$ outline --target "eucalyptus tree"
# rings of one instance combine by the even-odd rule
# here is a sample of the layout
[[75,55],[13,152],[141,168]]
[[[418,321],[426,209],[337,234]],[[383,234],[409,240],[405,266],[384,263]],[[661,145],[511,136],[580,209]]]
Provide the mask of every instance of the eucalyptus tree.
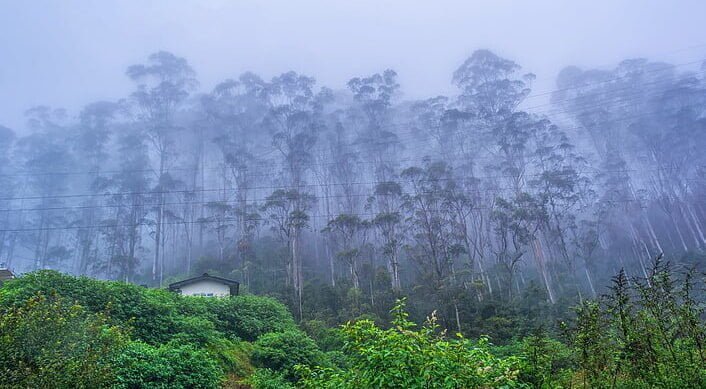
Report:
[[12,255],[11,250],[17,238],[17,232],[9,231],[21,216],[10,210],[12,203],[11,198],[16,194],[17,179],[11,175],[12,161],[12,149],[17,138],[15,132],[8,127],[0,126],[0,197],[7,200],[0,201],[0,207],[4,208],[0,217],[0,227],[2,231],[0,233],[0,259],[6,257],[4,261],[8,267],[12,267]]
[[[617,259],[620,266],[625,266],[625,259],[634,257],[635,263],[639,264],[645,274],[644,260],[650,259],[653,254],[644,238],[635,233],[635,224],[634,215],[642,215],[644,205],[644,199],[638,198],[631,184],[631,179],[627,165],[619,150],[607,153],[595,177],[598,199],[596,209],[596,219],[599,224],[599,245],[606,252],[616,253]],[[654,238],[657,248],[662,246],[655,235],[648,233],[649,241]],[[648,216],[645,216],[648,231],[652,231]],[[615,149],[616,145],[611,145],[608,150]]]
[[424,152],[432,152],[441,156],[448,163],[452,164],[454,161],[454,157],[458,155],[457,145],[460,140],[458,135],[457,128],[449,117],[450,111],[450,107],[449,98],[445,96],[439,96],[415,102],[409,107],[409,114],[411,117],[411,126],[416,134],[422,142],[426,142],[431,141],[431,144],[437,147],[424,150]]
[[492,121],[499,116],[505,116],[515,111],[519,105],[528,95],[530,91],[529,85],[535,76],[530,73],[519,75],[521,67],[513,61],[500,57],[488,50],[477,50],[454,72],[452,82],[461,90],[457,103],[459,107],[466,111],[476,111],[481,118]]
[[[459,134],[459,140],[454,142],[460,150],[461,162],[459,166],[461,172],[465,172],[463,179],[477,211],[472,213],[469,224],[473,230],[466,232],[466,236],[472,237],[473,253],[477,254],[479,267],[486,257],[497,257],[497,249],[491,249],[496,242],[502,244],[502,236],[497,236],[498,229],[492,226],[494,219],[493,214],[499,197],[511,201],[525,192],[525,175],[529,164],[527,143],[529,139],[532,125],[531,115],[518,109],[519,105],[527,98],[534,75],[530,73],[522,74],[520,65],[511,60],[503,58],[488,50],[477,50],[453,73],[452,82],[459,88],[459,94],[444,116],[445,126]],[[487,274],[485,280],[488,292],[492,293],[493,287]],[[483,179],[478,176],[481,172],[489,175]]]
[[528,114],[517,109],[530,92],[530,85],[534,77],[533,73],[520,74],[521,67],[513,61],[498,56],[487,50],[476,50],[453,74],[452,82],[460,89],[453,110],[448,110],[446,116],[448,125],[460,126],[466,137],[472,137],[474,142],[485,146],[490,156],[500,160],[505,164],[502,168],[511,170],[515,180],[521,179],[522,168],[514,153],[522,149],[528,135],[526,129],[530,118]]
[[204,205],[207,212],[207,216],[198,220],[201,223],[207,225],[207,230],[211,232],[215,238],[218,249],[218,260],[222,262],[225,258],[225,254],[226,246],[232,243],[232,239],[229,239],[229,229],[233,226],[232,207],[227,201],[211,201]]
[[329,149],[330,159],[325,165],[330,171],[330,175],[335,188],[335,194],[337,201],[338,212],[352,214],[361,211],[361,187],[360,183],[364,178],[361,167],[365,161],[361,160],[361,152],[355,149],[354,145],[352,145],[352,137],[348,134],[349,130],[342,124],[339,121],[328,134],[326,141]]
[[452,169],[444,162],[425,159],[421,167],[409,167],[400,174],[406,189],[405,200],[407,211],[408,234],[410,238],[407,252],[411,259],[418,264],[421,270],[420,279],[428,292],[435,296],[438,304],[445,306],[450,302],[457,327],[461,331],[458,303],[459,298],[458,294],[462,289],[463,281],[458,273],[458,264],[464,253],[464,246],[454,231],[453,212],[446,197],[456,184]]
[[79,223],[88,227],[76,230],[77,252],[77,270],[81,275],[87,272],[90,263],[97,261],[99,253],[99,230],[94,226],[102,217],[99,206],[101,202],[100,189],[105,178],[101,170],[109,156],[108,148],[114,123],[118,118],[121,107],[117,103],[101,101],[86,105],[79,115],[79,121],[74,132],[73,141],[73,151],[76,158],[84,162],[83,168],[88,168],[83,185],[92,195],[83,203],[84,207],[78,219]]
[[400,86],[397,81],[397,74],[394,70],[388,69],[383,72],[364,77],[356,77],[350,80],[347,85],[357,104],[351,112],[351,117],[360,129],[356,143],[361,144],[366,154],[373,163],[373,173],[376,181],[385,181],[391,178],[394,168],[393,164],[385,156],[400,144],[398,135],[394,130],[394,124],[392,116],[393,100],[399,92]]
[[546,268],[547,264],[544,260],[544,254],[540,252],[541,248],[536,242],[538,229],[540,225],[540,221],[546,218],[543,212],[543,208],[537,198],[526,192],[514,193],[510,198],[497,197],[495,205],[491,214],[492,227],[496,238],[491,248],[499,269],[504,276],[503,284],[498,283],[498,289],[505,288],[506,295],[510,299],[514,296],[513,288],[520,289],[518,284],[515,276],[519,266],[528,253],[534,251],[534,256],[538,259],[537,264],[547,290],[550,301],[555,303],[556,297],[548,272]]
[[[570,236],[571,230],[576,228],[577,218],[582,212],[592,191],[590,181],[582,170],[586,165],[584,158],[577,154],[574,146],[565,133],[547,119],[540,119],[536,121],[532,135],[533,150],[532,157],[535,172],[529,181],[543,210],[543,215],[547,218],[539,221],[541,230],[550,249],[554,249],[561,261],[570,273],[573,283],[581,299],[581,290],[576,273],[575,253],[571,251]],[[586,272],[588,282],[592,283],[590,275]],[[591,283],[591,289],[595,289]]]
[[178,111],[196,85],[195,73],[186,60],[169,52],[161,51],[150,55],[146,64],[139,64],[128,67],[126,75],[137,84],[137,89],[131,96],[137,109],[137,119],[142,127],[151,147],[151,152],[156,160],[156,178],[154,190],[157,197],[157,204],[155,208],[154,255],[152,266],[152,279],[162,282],[164,262],[164,246],[165,238],[163,234],[165,210],[166,192],[173,188],[169,185],[175,182],[168,174],[171,163],[175,157],[175,144],[177,133],[180,129],[179,124],[175,119]]
[[506,276],[508,294],[511,298],[512,283],[519,263],[527,257],[526,253],[531,252],[552,301],[555,294],[551,290],[551,282],[546,255],[546,250],[538,234],[538,221],[535,216],[539,200],[528,188],[527,180],[532,174],[532,163],[534,159],[533,140],[540,124],[532,115],[522,111],[507,114],[491,129],[487,146],[494,157],[486,166],[486,171],[491,173],[485,184],[491,194],[495,196],[489,204],[488,226],[493,236],[488,248]]
[[[287,193],[293,194],[283,199],[291,203],[292,209],[287,212],[297,216],[288,224],[287,245],[290,250],[289,276],[301,317],[303,283],[303,267],[301,255],[301,231],[307,225],[308,215],[311,205],[308,200],[312,196],[305,191],[306,173],[310,170],[313,159],[313,150],[323,125],[322,116],[324,107],[331,99],[331,91],[325,88],[315,93],[315,79],[292,72],[287,72],[272,79],[265,91],[269,108],[264,118],[263,124],[272,134],[272,144],[281,156],[283,165],[282,178],[287,188]],[[279,189],[271,195],[279,194]]]
[[374,215],[370,223],[379,232],[381,251],[387,260],[387,267],[390,274],[391,286],[395,293],[401,293],[402,287],[400,273],[400,261],[401,251],[404,246],[406,226],[405,219],[405,198],[402,186],[397,181],[390,181],[377,183],[366,207],[374,211]]
[[251,73],[244,73],[236,80],[226,80],[218,84],[211,93],[202,98],[201,103],[205,111],[209,126],[213,128],[213,140],[221,153],[223,164],[228,170],[235,185],[235,204],[231,212],[235,218],[236,235],[235,240],[237,249],[235,253],[243,269],[248,261],[252,261],[252,247],[253,233],[252,216],[256,206],[249,201],[253,179],[258,173],[259,154],[264,154],[265,150],[258,150],[258,146],[265,142],[262,129],[262,120],[267,111],[266,83],[256,75]]
[[66,173],[72,171],[75,162],[63,134],[66,130],[66,114],[64,110],[41,106],[30,109],[27,113],[29,126],[32,132],[28,135],[19,139],[14,152],[19,166],[25,173],[27,189],[31,191],[36,207],[36,214],[29,217],[24,224],[32,228],[24,237],[25,242],[34,253],[34,269],[40,269],[52,265],[57,265],[59,261],[67,260],[70,253],[65,244],[63,227],[70,226],[72,215],[61,210],[64,203],[61,195],[69,188],[69,177]]
[[485,222],[482,208],[480,204],[479,190],[475,180],[454,179],[448,184],[444,194],[445,207],[448,211],[451,224],[451,229],[453,236],[462,246],[467,262],[463,264],[465,273],[469,273],[462,282],[464,288],[468,286],[469,281],[471,285],[478,286],[478,281],[481,287],[477,288],[477,299],[482,300],[485,287],[490,292],[487,273],[485,269],[485,250],[483,246],[487,244],[483,226]]
[[336,255],[348,268],[352,286],[357,292],[360,288],[359,259],[367,238],[367,233],[370,223],[354,214],[347,214],[343,213],[338,215],[327,223],[327,225],[322,231],[331,236],[338,249]]
[[411,167],[406,169],[400,174],[407,189],[405,199],[409,214],[410,234],[414,241],[412,256],[423,265],[424,273],[431,277],[435,282],[439,283],[455,275],[454,257],[451,253],[451,246],[455,243],[452,239],[451,226],[450,220],[444,197],[445,192],[453,180],[451,171],[445,163],[426,160],[422,167]]
[[706,145],[704,114],[704,103],[706,103],[706,89],[695,75],[685,74],[676,77],[673,81],[654,93],[648,104],[645,112],[633,121],[628,128],[639,140],[650,166],[649,190],[673,223],[675,230],[680,231],[680,226],[688,231],[690,238],[684,236],[679,239],[686,250],[691,248],[702,249],[706,243],[703,222],[696,211],[696,205],[700,203],[692,196],[691,189],[697,171],[706,161],[703,156],[703,150]]
[[127,282],[133,279],[137,270],[141,264],[141,255],[144,248],[142,242],[144,229],[149,223],[148,214],[157,197],[150,193],[152,186],[152,179],[145,167],[149,165],[149,148],[141,131],[129,126],[121,131],[116,140],[118,169],[112,173],[101,189],[110,194],[107,203],[111,214],[105,216],[101,230],[107,245],[106,253],[109,261],[102,267],[109,276],[117,271],[117,277]]
[[294,289],[294,302],[300,321],[302,317],[302,293],[303,285],[301,264],[298,257],[299,251],[299,233],[309,225],[309,216],[308,212],[315,202],[315,196],[292,189],[288,190],[278,189],[268,196],[262,206],[263,218],[269,224],[271,229],[286,246],[284,261],[287,277],[285,278],[286,284]]
[[587,218],[578,221],[571,230],[570,242],[573,248],[572,252],[581,259],[584,265],[584,270],[589,286],[592,298],[597,298],[597,291],[594,274],[599,269],[596,263],[596,256],[600,254],[600,237],[601,233],[600,228],[601,226],[595,218]]
[[[619,167],[615,171],[603,169],[603,173],[607,175],[612,174],[615,181],[627,179],[622,185],[626,186],[627,193],[620,201],[637,203],[636,188],[640,178],[632,174],[624,174],[620,170],[630,170],[642,164],[646,159],[639,156],[644,150],[636,140],[634,133],[629,130],[632,121],[649,111],[650,101],[674,79],[674,68],[664,63],[654,63],[641,59],[624,60],[612,70],[584,70],[574,67],[568,67],[561,71],[557,79],[558,90],[552,95],[552,103],[563,110],[560,111],[582,127],[589,137],[599,158],[599,163],[605,166]],[[630,221],[631,227],[645,225],[645,231],[655,231],[647,215],[642,212],[614,215],[621,219]],[[643,234],[639,239],[648,238]],[[655,240],[656,236],[647,240]]]
[[[325,115],[326,123],[319,146],[316,151],[312,170],[317,181],[321,203],[326,223],[334,219],[335,214],[340,213],[353,215],[361,211],[361,198],[366,189],[361,187],[360,182],[363,178],[361,152],[355,148],[354,139],[343,113],[340,109]],[[332,250],[331,234],[323,234],[323,242],[329,268],[332,286],[336,285],[336,271],[335,260]]]

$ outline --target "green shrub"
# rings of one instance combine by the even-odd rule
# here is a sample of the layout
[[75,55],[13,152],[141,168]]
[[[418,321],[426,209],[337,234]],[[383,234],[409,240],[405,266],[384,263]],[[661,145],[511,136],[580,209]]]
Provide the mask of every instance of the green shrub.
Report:
[[175,324],[177,325],[176,332],[171,341],[176,341],[182,343],[189,343],[201,346],[218,341],[223,336],[215,328],[215,324],[207,319],[202,317],[195,316],[195,317],[186,316],[175,319]]
[[24,275],[6,283],[0,291],[0,312],[23,302],[37,293],[55,293],[70,301],[74,301],[83,306],[89,311],[105,313],[114,324],[131,326],[133,337],[153,345],[163,344],[173,339],[203,345],[221,336],[218,331],[230,337],[253,341],[263,334],[297,328],[293,318],[284,305],[271,298],[254,296],[238,296],[230,298],[209,299],[192,297],[184,297],[165,290],[152,289],[119,282],[94,280],[86,277],[75,277],[52,271],[43,270]]
[[326,351],[330,351],[339,350],[343,345],[343,339],[340,333],[340,329],[328,327],[325,322],[318,320],[309,320],[307,321],[303,321],[300,325],[303,330],[313,339],[314,339],[321,350]]
[[[167,291],[151,289],[118,282],[101,281],[83,277],[74,277],[51,271],[37,271],[7,282],[0,289],[0,315],[15,310],[37,293],[54,293],[69,303],[81,304],[88,313],[99,315],[106,323],[126,329],[137,340],[153,346],[156,351],[143,347],[144,357],[154,359],[168,350],[160,346],[168,343],[190,345],[203,351],[209,361],[215,361],[221,369],[240,377],[249,375],[254,370],[248,358],[252,348],[248,343],[237,341],[241,338],[253,340],[266,332],[296,329],[296,324],[284,306],[273,299],[253,296],[240,296],[231,298],[211,299],[181,296]],[[150,368],[145,368],[146,382],[151,382]],[[131,345],[133,351],[139,346]],[[136,370],[129,374],[140,373]]]
[[692,272],[688,272],[682,277],[678,277],[668,265],[657,259],[645,279],[631,279],[622,271],[614,278],[610,293],[598,301],[586,301],[579,305],[575,322],[566,328],[584,385],[592,387],[657,388],[706,388],[706,326],[704,322],[703,291],[704,285]]
[[245,377],[251,375],[254,369],[250,361],[250,356],[252,352],[252,347],[251,343],[240,341],[235,341],[223,338],[221,338],[208,344],[206,349],[212,357],[216,359],[221,367],[225,370],[233,374],[238,377]]
[[153,289],[117,282],[96,280],[85,277],[75,277],[48,270],[43,270],[23,275],[4,284],[0,291],[0,311],[12,306],[16,306],[37,293],[55,293],[86,308],[88,311],[96,313],[101,312],[106,314],[114,324],[133,326],[133,335],[139,339],[151,344],[158,344],[167,342],[177,333],[183,330],[179,322],[183,317],[177,310],[179,297],[168,291]]
[[518,386],[519,361],[515,358],[500,359],[492,355],[485,339],[475,343],[462,338],[448,339],[439,333],[433,316],[420,330],[414,330],[415,325],[407,320],[403,305],[400,301],[393,311],[395,319],[393,328],[385,330],[378,327],[372,321],[364,320],[348,324],[343,327],[345,342],[344,350],[348,355],[351,365],[350,369],[330,368],[310,368],[298,365],[298,373],[304,377],[299,383],[306,388],[470,388],[507,387]]
[[98,388],[111,386],[115,375],[112,358],[124,348],[128,340],[123,331],[107,324],[105,317],[88,313],[80,306],[71,304],[55,295],[46,296],[38,295],[28,299],[22,305],[10,308],[0,315],[0,387],[9,388]]
[[255,372],[247,381],[254,389],[294,389],[293,385],[285,379],[282,373],[278,373],[266,368],[264,369],[257,369]]
[[157,347],[140,342],[133,342],[116,359],[116,388],[123,388],[218,388],[223,379],[223,373],[213,359],[205,352],[188,345],[178,345],[171,343]]
[[297,330],[290,330],[280,333],[269,333],[262,336],[254,343],[254,347],[252,355],[252,361],[258,367],[271,369],[282,372],[287,379],[294,380],[296,377],[294,366],[299,365],[316,366],[324,363],[324,356],[317,346],[315,342],[304,333]]
[[542,388],[547,387],[570,387],[573,374],[573,355],[569,347],[558,341],[547,337],[544,333],[539,332],[536,334],[523,339],[519,346],[518,355],[522,361],[520,369],[520,380],[530,384],[534,387]]
[[296,325],[291,314],[284,305],[271,298],[248,295],[242,295],[229,298],[217,299],[209,299],[205,302],[208,312],[214,315],[217,319],[217,329],[229,336],[249,341],[254,341],[261,335],[272,332],[282,332],[288,330],[295,329]]

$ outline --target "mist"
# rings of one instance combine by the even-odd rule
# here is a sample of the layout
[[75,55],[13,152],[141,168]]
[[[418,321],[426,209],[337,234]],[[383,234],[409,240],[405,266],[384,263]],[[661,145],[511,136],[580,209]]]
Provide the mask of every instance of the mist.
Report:
[[0,330],[0,387],[110,387],[277,388],[704,387],[706,366],[706,63],[706,2],[608,1],[434,1],[0,1]]
[[369,1],[343,2],[311,1],[272,1],[265,3],[252,1],[104,2],[56,1],[21,2],[3,1],[1,7],[0,124],[21,131],[25,129],[24,111],[36,104],[67,108],[75,116],[80,107],[94,100],[116,100],[129,94],[132,86],[123,75],[127,66],[142,61],[146,55],[162,49],[187,59],[198,73],[202,91],[208,91],[220,81],[251,70],[267,78],[291,70],[316,77],[320,84],[342,90],[350,78],[391,68],[398,72],[404,98],[413,99],[453,92],[449,74],[476,49],[485,48],[512,59],[538,76],[533,86],[535,92],[555,89],[555,77],[565,65],[607,68],[626,58],[642,57],[674,63],[690,62],[703,52],[692,47],[704,43],[700,19],[706,6],[700,1],[683,1],[679,7],[664,2],[606,1],[559,4],[555,1],[516,2],[510,1],[481,2],[443,1],[439,2]]
[[[256,293],[281,293],[301,319],[307,307],[305,289],[327,285],[361,292],[374,308],[376,294],[422,291],[441,300],[449,287],[478,302],[491,297],[510,302],[537,286],[548,303],[598,296],[618,270],[645,277],[651,260],[662,255],[688,266],[700,266],[706,243],[703,154],[706,139],[703,29],[697,19],[706,6],[697,2],[684,7],[628,2],[578,5],[446,2],[433,4],[356,2],[351,4],[272,2],[126,2],[71,2],[3,3],[0,86],[2,189],[0,261],[20,274],[44,268],[160,287],[177,278],[208,271],[235,278]],[[446,319],[460,326],[460,307],[455,301]]]

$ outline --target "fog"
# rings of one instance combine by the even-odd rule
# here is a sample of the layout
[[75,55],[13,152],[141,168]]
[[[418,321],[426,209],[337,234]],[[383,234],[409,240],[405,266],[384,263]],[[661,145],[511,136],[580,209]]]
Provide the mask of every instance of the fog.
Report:
[[641,57],[679,63],[701,59],[705,37],[701,19],[706,11],[706,3],[697,0],[674,3],[662,1],[480,1],[225,1],[23,1],[1,0],[0,5],[0,124],[20,131],[25,129],[24,111],[39,104],[68,108],[73,114],[83,105],[94,100],[113,100],[129,94],[132,85],[124,75],[126,67],[141,60],[154,51],[165,50],[188,59],[199,76],[202,90],[210,90],[216,83],[249,70],[268,78],[291,69],[315,77],[320,84],[342,90],[350,78],[391,68],[398,72],[404,96],[411,99],[451,92],[450,73],[476,49],[487,48],[520,64],[537,75],[534,92],[554,89],[556,73],[566,65],[607,68],[625,58]]
[[176,279],[206,272],[234,278],[250,292],[278,295],[300,319],[323,309],[316,298],[326,290],[352,302],[358,314],[387,314],[395,297],[416,294],[418,313],[439,308],[444,324],[475,320],[470,311],[491,300],[509,308],[521,298],[565,306],[602,293],[616,272],[647,277],[651,261],[664,256],[682,266],[704,267],[706,255],[706,63],[705,4],[649,2],[426,2],[87,2],[3,2],[0,19],[0,262],[20,274],[45,269],[161,287]]

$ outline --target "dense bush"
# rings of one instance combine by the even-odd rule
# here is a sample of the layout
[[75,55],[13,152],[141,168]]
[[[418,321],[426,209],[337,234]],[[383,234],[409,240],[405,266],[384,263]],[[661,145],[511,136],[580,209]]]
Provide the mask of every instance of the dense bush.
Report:
[[316,366],[324,363],[324,355],[319,349],[315,342],[304,333],[297,330],[289,330],[281,333],[269,333],[262,336],[254,343],[254,348],[252,356],[252,360],[255,365],[262,368],[267,368],[282,372],[285,378],[292,380],[296,380],[295,366],[299,365]]
[[572,382],[575,370],[574,357],[571,349],[563,343],[549,337],[540,327],[532,335],[507,345],[493,347],[492,352],[500,356],[517,356],[520,362],[518,380],[535,388],[562,388],[575,386]]
[[115,388],[167,388],[171,389],[194,388],[217,388],[222,380],[223,374],[216,362],[212,360],[208,354],[189,345],[178,345],[171,343],[157,347],[139,342],[133,342],[115,359],[116,369],[116,379]]
[[690,271],[679,278],[669,265],[657,260],[646,278],[630,280],[622,270],[614,279],[611,292],[599,301],[588,301],[578,306],[576,322],[567,329],[582,376],[583,385],[593,387],[606,386],[632,388],[706,388],[706,326],[704,322],[703,285]]
[[380,328],[370,321],[364,320],[344,325],[343,332],[345,341],[344,350],[350,359],[351,367],[346,370],[335,368],[317,368],[299,367],[300,372],[304,377],[301,384],[307,388],[467,388],[508,387],[518,384],[519,360],[512,357],[504,359],[498,358],[491,354],[486,340],[482,339],[478,342],[474,343],[459,336],[455,339],[448,339],[439,331],[433,315],[423,327],[418,330],[414,329],[415,325],[407,320],[407,314],[403,309],[403,304],[399,302],[394,311],[394,327],[386,330]]
[[254,341],[261,335],[272,332],[283,332],[297,327],[291,314],[284,305],[271,298],[248,295],[244,295],[225,299],[209,299],[204,301],[207,310],[218,318],[218,329],[228,335],[249,341]]
[[[609,294],[597,300],[586,300],[577,307],[575,317],[561,322],[559,327],[544,331],[544,320],[528,321],[536,329],[495,347],[482,335],[476,342],[441,329],[434,312],[420,328],[411,321],[402,301],[391,311],[392,325],[362,318],[331,330],[323,320],[302,321],[300,330],[285,307],[273,299],[251,296],[216,299],[184,297],[169,292],[42,271],[7,281],[0,289],[0,388],[29,387],[90,388],[176,388],[251,387],[255,389],[285,388],[468,388],[513,387],[557,388],[561,387],[670,388],[706,387],[706,333],[703,280],[693,272],[679,274],[657,260],[646,278],[628,278],[623,271],[615,277]],[[488,326],[504,316],[516,317],[524,307],[515,307],[511,310],[488,309],[480,313]]]
[[286,379],[283,374],[266,368],[262,368],[256,370],[252,376],[246,381],[255,389],[293,389],[296,387]]
[[27,274],[17,279],[9,281],[0,289],[0,311],[10,306],[21,304],[36,293],[56,293],[69,301],[73,301],[83,306],[89,311],[106,313],[114,324],[129,324],[133,329],[133,336],[150,344],[158,344],[166,342],[185,329],[179,321],[184,317],[177,311],[178,297],[166,290],[151,289],[129,284],[111,281],[101,281],[83,277],[75,277],[52,271],[43,270]]
[[343,341],[340,329],[338,328],[332,328],[326,325],[323,321],[317,320],[308,320],[300,323],[300,327],[315,341],[321,350],[326,351],[332,351],[339,350],[343,345]]
[[38,295],[31,297],[19,306],[11,308],[0,314],[0,388],[98,388],[111,386],[114,381],[115,373],[112,359],[121,352],[128,342],[127,336],[118,328],[109,326],[103,316],[88,313],[80,306],[71,304],[54,295],[50,296]]
[[252,374],[254,369],[250,360],[250,356],[252,352],[252,343],[241,341],[236,341],[224,338],[221,338],[208,344],[205,348],[213,358],[218,362],[221,367],[231,375],[235,377],[246,377]]
[[[0,289],[0,313],[3,328],[2,335],[1,368],[9,371],[0,383],[17,383],[21,386],[42,387],[45,382],[75,382],[77,386],[91,387],[114,386],[130,388],[145,387],[216,387],[225,374],[235,380],[249,376],[254,370],[250,360],[252,345],[239,339],[253,340],[272,331],[292,331],[297,328],[291,315],[282,304],[270,298],[247,296],[219,299],[184,297],[167,291],[146,288],[124,283],[69,276],[53,271],[38,271],[7,282]],[[54,296],[49,301],[40,295]],[[52,336],[45,336],[43,331],[48,331]],[[54,347],[52,341],[62,346]]]
[[213,330],[217,330],[228,336],[254,342],[262,333],[279,332],[296,328],[292,315],[282,304],[271,298],[254,296],[240,296],[224,299],[207,299],[181,296],[165,290],[147,288],[119,282],[94,280],[86,277],[75,277],[52,271],[44,270],[27,274],[20,278],[7,282],[0,291],[0,311],[14,305],[20,304],[38,292],[55,293],[69,300],[76,302],[92,312],[104,312],[115,324],[129,324],[133,329],[133,337],[153,345],[165,343],[178,335],[179,340],[203,344],[216,335]]

